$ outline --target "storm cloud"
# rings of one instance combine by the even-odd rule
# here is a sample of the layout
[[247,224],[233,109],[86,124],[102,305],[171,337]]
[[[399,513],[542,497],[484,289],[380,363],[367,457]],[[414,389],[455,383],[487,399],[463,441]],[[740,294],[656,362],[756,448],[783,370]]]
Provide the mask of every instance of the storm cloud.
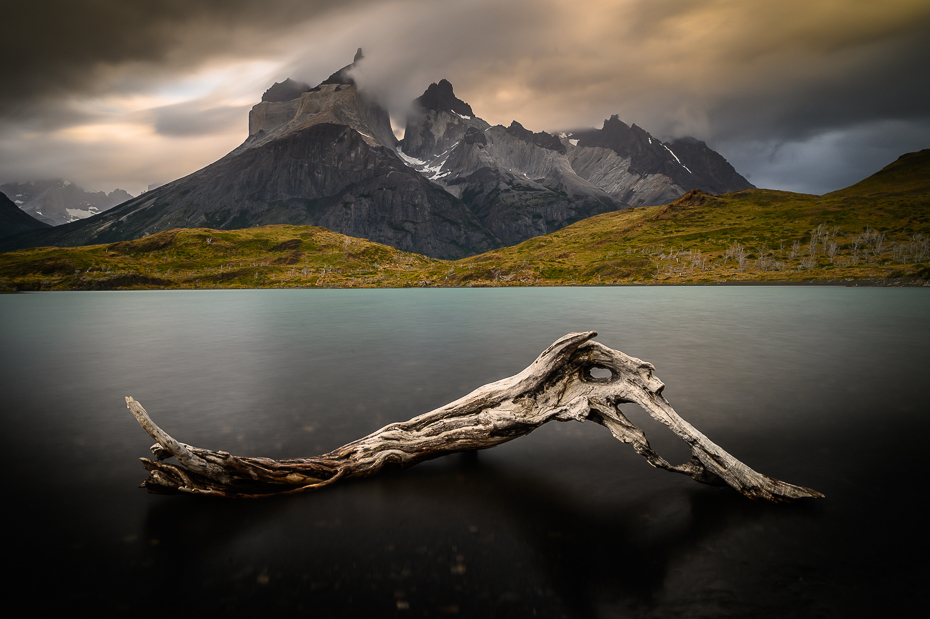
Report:
[[851,184],[908,151],[930,146],[930,81],[923,77],[930,58],[930,6],[923,0],[788,0],[778,3],[743,0],[699,0],[572,2],[560,0],[479,0],[199,1],[150,0],[131,3],[101,0],[93,2],[36,2],[12,9],[2,46],[4,88],[0,94],[0,182],[64,175],[90,188],[109,190],[118,185],[131,191],[192,172],[230,151],[247,137],[247,110],[273,82],[291,77],[314,85],[351,60],[357,46],[366,52],[354,75],[361,88],[383,100],[400,126],[408,104],[432,82],[449,78],[459,96],[488,122],[508,124],[515,119],[536,132],[599,126],[612,113],[665,139],[689,134],[709,142],[758,186],[822,193]]

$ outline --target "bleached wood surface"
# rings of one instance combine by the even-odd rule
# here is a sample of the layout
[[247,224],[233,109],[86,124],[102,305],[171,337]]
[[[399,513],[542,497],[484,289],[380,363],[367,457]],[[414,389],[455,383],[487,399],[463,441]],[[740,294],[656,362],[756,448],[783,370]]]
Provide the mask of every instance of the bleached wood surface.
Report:
[[[126,398],[128,408],[156,443],[151,448],[157,460],[141,459],[149,474],[142,486],[155,493],[179,492],[245,498],[306,491],[323,487],[342,479],[372,475],[387,465],[407,466],[455,452],[489,448],[525,435],[549,421],[593,421],[606,427],[617,440],[629,444],[654,467],[685,474],[702,483],[730,486],[749,498],[777,501],[824,496],[811,489],[789,484],[756,472],[719,447],[679,416],[661,394],[665,385],[655,376],[653,365],[593,341],[597,332],[569,333],[548,347],[531,365],[517,375],[482,386],[458,400],[404,422],[393,423],[369,435],[320,456],[285,460],[235,456],[226,452],[202,449],[179,442],[160,429],[137,400]],[[692,448],[691,461],[673,466],[652,450],[643,432],[619,410],[623,403],[636,403],[669,427]],[[591,372],[597,368],[610,371],[610,377],[596,378]],[[162,461],[173,456],[177,464]]]

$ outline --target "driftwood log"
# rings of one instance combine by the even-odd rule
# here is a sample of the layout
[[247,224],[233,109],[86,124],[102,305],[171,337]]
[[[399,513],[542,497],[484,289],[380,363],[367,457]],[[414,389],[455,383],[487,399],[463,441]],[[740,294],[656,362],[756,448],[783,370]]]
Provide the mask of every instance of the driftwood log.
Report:
[[[241,456],[189,446],[172,438],[154,423],[139,402],[127,396],[128,408],[156,443],[151,449],[157,460],[141,459],[149,475],[141,486],[156,494],[180,492],[229,497],[250,498],[318,489],[343,479],[372,475],[388,465],[407,466],[456,452],[489,448],[528,434],[548,421],[593,421],[606,427],[620,441],[629,444],[654,467],[687,475],[702,483],[730,486],[749,498],[783,501],[807,497],[822,497],[821,493],[759,474],[716,445],[677,414],[662,395],[664,385],[654,374],[653,365],[592,341],[597,332],[569,333],[546,349],[531,365],[517,375],[486,385],[445,406],[403,422],[394,423],[356,441],[317,457],[278,460]],[[620,411],[619,405],[635,402],[675,432],[692,449],[691,461],[673,466],[653,451],[643,432]],[[173,455],[178,464],[162,462]]]

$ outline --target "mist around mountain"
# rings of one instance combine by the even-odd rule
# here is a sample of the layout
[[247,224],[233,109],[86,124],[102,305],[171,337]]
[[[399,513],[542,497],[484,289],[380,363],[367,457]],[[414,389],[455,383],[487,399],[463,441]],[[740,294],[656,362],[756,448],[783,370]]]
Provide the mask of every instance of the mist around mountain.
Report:
[[[714,193],[752,187],[718,154],[694,139],[665,144],[635,126],[628,127],[613,116],[602,129],[558,135],[528,130],[515,120],[508,126],[490,126],[456,95],[447,79],[430,85],[414,103],[402,143],[395,138],[386,109],[357,89],[351,72],[364,57],[360,49],[352,62],[314,87],[289,79],[271,86],[249,113],[249,136],[242,145],[208,167],[78,222],[72,208],[62,207],[71,219],[66,226],[17,238],[19,245],[80,245],[124,241],[179,227],[238,229],[271,224],[311,225],[437,258],[462,258],[552,232],[590,216],[644,204],[656,204],[695,188]],[[46,218],[64,188],[41,199],[31,198],[28,205]]]
[[115,189],[109,193],[101,192],[88,192],[78,185],[62,179],[47,180],[16,183],[8,183],[0,185],[0,191],[7,195],[18,207],[31,216],[50,225],[55,226],[84,219],[103,212],[132,198],[131,194],[121,189]]

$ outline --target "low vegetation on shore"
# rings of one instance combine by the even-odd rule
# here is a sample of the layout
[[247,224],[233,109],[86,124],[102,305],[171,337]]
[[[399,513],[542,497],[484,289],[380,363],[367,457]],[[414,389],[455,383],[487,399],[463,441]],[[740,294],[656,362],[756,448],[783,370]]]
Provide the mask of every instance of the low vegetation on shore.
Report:
[[930,150],[905,156],[873,176],[849,188],[821,196],[755,189],[713,197],[695,190],[667,205],[623,210],[585,219],[554,233],[529,240],[518,245],[455,261],[433,259],[315,227],[278,225],[238,230],[174,229],[132,241],[76,248],[36,248],[0,254],[0,290],[81,290],[167,288],[351,288],[360,287],[614,285],[637,284],[704,284],[743,282],[927,285],[930,278]]

